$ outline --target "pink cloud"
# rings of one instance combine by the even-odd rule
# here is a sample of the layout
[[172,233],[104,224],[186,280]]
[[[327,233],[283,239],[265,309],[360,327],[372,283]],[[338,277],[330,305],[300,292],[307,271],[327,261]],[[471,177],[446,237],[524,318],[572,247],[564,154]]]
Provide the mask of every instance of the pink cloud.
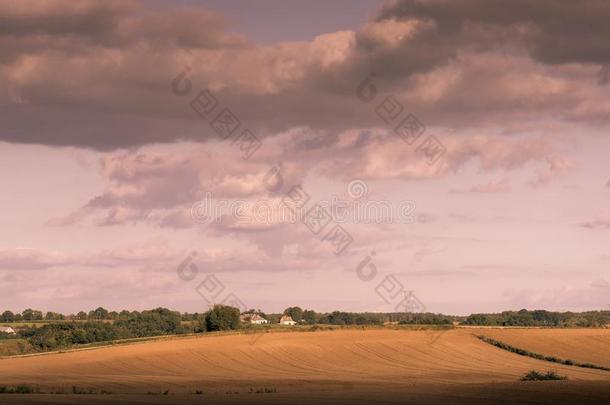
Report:
[[552,181],[570,172],[576,167],[576,163],[571,159],[567,157],[557,156],[551,156],[547,159],[548,169],[538,171],[538,177],[530,183],[535,188],[547,186]]
[[6,249],[0,251],[0,268],[5,269],[30,270],[31,269],[44,269],[56,266],[69,265],[71,262],[70,258],[66,254],[59,252],[40,251],[35,249],[20,248],[18,249]]
[[[302,183],[307,176],[322,176],[330,179],[401,180],[439,179],[456,175],[462,167],[472,162],[477,162],[482,172],[507,171],[518,169],[530,163],[542,163],[549,166],[546,170],[541,169],[534,184],[540,187],[569,172],[574,166],[571,160],[556,153],[550,138],[500,135],[439,134],[438,138],[446,145],[447,151],[435,165],[430,165],[417,148],[404,142],[398,135],[379,129],[367,131],[346,131],[331,137],[306,129],[287,131],[265,140],[264,146],[254,158],[247,162],[241,159],[238,150],[225,143],[209,143],[201,145],[177,144],[170,148],[146,147],[136,151],[122,151],[105,155],[101,160],[101,174],[107,185],[105,190],[80,208],[64,217],[51,219],[48,224],[67,226],[90,219],[97,225],[113,225],[145,222],[166,227],[183,228],[197,225],[191,214],[194,205],[209,193],[213,199],[224,198],[234,199],[275,198],[269,176],[275,166],[280,169],[284,193],[289,186]],[[510,191],[510,186],[506,178],[461,191],[485,193]],[[240,229],[261,229],[261,225],[251,222],[247,225],[239,224]]]
[[[549,165],[553,174],[553,178],[568,171],[571,167],[567,159],[555,155],[553,144],[548,137],[541,137],[458,134],[437,134],[437,138],[446,146],[447,151],[435,165],[430,165],[416,147],[407,144],[394,133],[383,135],[370,135],[367,142],[361,142],[358,147],[333,148],[326,157],[327,163],[322,165],[325,175],[343,175],[366,179],[430,179],[446,177],[455,173],[466,164],[472,161],[478,162],[482,171],[505,170],[517,169],[531,162],[544,162]],[[356,145],[357,139],[353,139],[351,146]],[[339,139],[335,145],[341,144]]]
[[596,218],[590,221],[584,222],[580,224],[583,227],[591,229],[610,229],[610,211],[605,211],[598,214]]
[[17,248],[0,250],[0,269],[17,270],[38,270],[62,267],[72,267],[76,266],[100,268],[116,267],[128,265],[144,266],[154,264],[168,263],[170,261],[175,261],[178,256],[178,252],[172,252],[166,242],[156,241],[149,241],[144,243],[91,253],[82,253],[51,251],[29,248]]
[[585,222],[581,224],[583,227],[591,229],[610,229],[610,218],[600,218],[592,221]]
[[487,183],[480,185],[474,186],[468,189],[463,190],[457,189],[452,189],[451,192],[454,193],[505,193],[511,191],[510,180],[506,178],[496,180],[492,180]]

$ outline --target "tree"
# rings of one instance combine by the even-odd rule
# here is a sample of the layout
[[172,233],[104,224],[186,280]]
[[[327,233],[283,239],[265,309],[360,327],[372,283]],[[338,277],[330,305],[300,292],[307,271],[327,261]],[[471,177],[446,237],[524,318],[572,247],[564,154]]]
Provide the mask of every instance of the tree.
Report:
[[76,319],[79,320],[86,320],[87,318],[87,314],[83,311],[79,311],[76,315]]
[[15,320],[15,314],[12,312],[8,310],[6,311],[4,311],[0,317],[0,321],[5,322],[14,322]]
[[98,308],[92,311],[90,311],[89,316],[90,319],[101,320],[108,319],[109,313],[105,308],[99,307]]
[[355,314],[339,311],[334,311],[328,315],[328,323],[338,325],[350,325],[355,323]]
[[302,319],[303,311],[300,307],[296,306],[294,307],[289,307],[284,310],[284,314],[290,316],[295,322],[299,322]]
[[240,310],[234,307],[221,305],[214,305],[214,307],[207,312],[205,316],[205,327],[207,331],[214,331],[238,329],[240,325]]
[[42,320],[43,318],[42,312],[37,310],[30,309],[28,308],[22,312],[22,319],[28,321],[38,320]]
[[64,319],[64,315],[63,314],[49,311],[45,315],[45,320],[62,320]]
[[183,329],[181,326],[181,317],[179,312],[175,312],[165,308],[155,308],[157,309],[141,311],[141,313],[134,311],[128,319],[122,319],[115,321],[113,325],[120,329],[129,331],[133,336],[138,337],[150,336],[177,333],[182,333]]
[[316,314],[314,310],[304,310],[302,314],[302,320],[308,324],[315,324],[317,320],[316,319]]

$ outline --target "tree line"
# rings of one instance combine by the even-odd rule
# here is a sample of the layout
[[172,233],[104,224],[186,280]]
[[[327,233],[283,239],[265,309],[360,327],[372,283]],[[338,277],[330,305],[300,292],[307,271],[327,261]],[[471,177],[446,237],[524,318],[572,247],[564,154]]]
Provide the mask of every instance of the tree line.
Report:
[[578,313],[572,312],[555,312],[543,310],[535,310],[531,311],[523,309],[518,311],[506,311],[499,313],[483,313],[470,315],[461,323],[466,325],[481,326],[525,326],[552,327],[601,327],[606,325],[610,319],[610,311],[591,311]]
[[[506,311],[499,313],[482,313],[472,314],[466,317],[429,313],[359,313],[339,311],[335,311],[328,313],[320,313],[310,309],[303,309],[297,305],[286,308],[282,313],[265,313],[260,310],[251,309],[244,311],[242,315],[249,315],[258,314],[272,323],[278,323],[282,315],[289,315],[296,323],[305,324],[357,325],[393,323],[408,324],[449,324],[456,322],[466,325],[481,326],[537,326],[560,327],[598,327],[606,325],[610,320],[610,311],[566,312],[557,312],[542,310],[534,310]],[[0,314],[0,323],[9,324],[13,322],[76,321],[132,321],[151,311],[110,311],[102,307],[87,312],[81,311],[75,314],[66,315],[55,312],[44,312],[28,308],[21,313],[17,313],[7,310]],[[198,329],[203,331],[207,330],[204,321],[209,312],[182,313],[171,311],[182,321],[190,321],[199,325]]]
[[156,309],[139,312],[135,311],[131,313],[129,317],[110,322],[103,322],[99,320],[80,322],[73,321],[63,322],[51,322],[38,327],[26,327],[19,330],[19,337],[26,339],[36,351],[54,350],[80,344],[86,344],[132,338],[185,333],[186,329],[182,327],[180,313],[163,308]]
[[[258,309],[250,309],[242,313],[246,315],[258,314],[272,323],[278,323],[282,315],[289,315],[295,322],[312,325],[318,323],[340,325],[365,324],[381,324],[387,322],[418,323],[431,324],[448,324],[460,317],[426,313],[419,314],[409,313],[359,313],[336,311],[329,313],[319,313],[310,309],[303,309],[298,306],[287,307],[282,313],[273,313],[267,314]],[[82,311],[75,314],[66,315],[55,312],[44,312],[32,309],[27,309],[20,313],[14,313],[8,310],[0,314],[0,323],[50,321],[123,321],[136,318],[142,314],[137,311],[109,311],[101,306],[88,312]],[[187,313],[177,313],[182,321],[191,321],[200,322],[207,313]]]
[[115,311],[109,311],[101,306],[96,309],[88,311],[90,312],[80,311],[75,314],[66,315],[56,312],[50,311],[45,313],[41,311],[29,308],[20,313],[15,313],[9,310],[4,311],[0,316],[0,322],[7,323],[29,321],[48,321],[71,320],[77,320],[82,321],[87,320],[91,321],[102,320],[126,320],[139,315],[141,312],[123,310],[119,312]]
[[[283,314],[289,316],[298,324],[305,325],[325,324],[332,325],[382,325],[386,323],[409,324],[447,325],[457,321],[464,325],[483,326],[536,326],[559,327],[596,327],[605,326],[610,318],[610,311],[591,311],[582,313],[520,310],[494,313],[473,314],[467,317],[460,317],[429,313],[358,313],[339,311],[321,313],[296,306],[286,308],[282,313],[266,314],[259,310],[250,309],[242,314],[238,308],[222,305],[216,305],[204,313],[182,313],[164,308],[141,311],[109,311],[101,307],[86,313],[82,311],[75,315],[66,316],[52,312],[44,314],[40,311],[28,309],[19,314],[14,314],[10,311],[4,311],[1,316],[0,323],[8,323],[22,321],[50,321],[17,328],[19,338],[26,339],[35,351],[55,350],[72,346],[125,339],[177,334],[210,332],[254,327],[242,319],[257,314],[272,323],[278,323]],[[15,337],[0,332],[0,339]]]

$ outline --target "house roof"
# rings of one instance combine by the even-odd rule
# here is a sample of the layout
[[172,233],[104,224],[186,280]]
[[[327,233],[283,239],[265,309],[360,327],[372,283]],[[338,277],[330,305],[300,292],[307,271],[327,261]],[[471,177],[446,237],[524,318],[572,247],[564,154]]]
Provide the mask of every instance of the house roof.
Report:
[[290,322],[290,321],[294,322],[294,320],[290,317],[292,316],[287,315],[283,315],[280,320],[280,322]]
[[255,320],[267,320],[264,318],[258,314],[253,314],[250,319],[254,321]]
[[10,333],[14,333],[15,332],[13,328],[9,327],[6,327],[0,326],[0,332]]

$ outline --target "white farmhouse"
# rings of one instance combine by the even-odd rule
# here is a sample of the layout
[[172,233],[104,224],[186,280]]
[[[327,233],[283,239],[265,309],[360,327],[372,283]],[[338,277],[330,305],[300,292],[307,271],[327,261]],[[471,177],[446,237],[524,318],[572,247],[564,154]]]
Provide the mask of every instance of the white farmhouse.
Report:
[[240,321],[244,323],[257,324],[257,325],[270,323],[268,321],[268,320],[256,313],[248,313],[240,315]]
[[14,329],[10,327],[0,326],[0,332],[6,333],[9,334],[16,334],[15,330]]
[[269,321],[258,314],[253,314],[250,318],[250,323],[253,324],[267,324],[268,322]]
[[279,323],[282,325],[289,325],[291,326],[296,324],[296,322],[288,315],[283,315],[280,320]]

